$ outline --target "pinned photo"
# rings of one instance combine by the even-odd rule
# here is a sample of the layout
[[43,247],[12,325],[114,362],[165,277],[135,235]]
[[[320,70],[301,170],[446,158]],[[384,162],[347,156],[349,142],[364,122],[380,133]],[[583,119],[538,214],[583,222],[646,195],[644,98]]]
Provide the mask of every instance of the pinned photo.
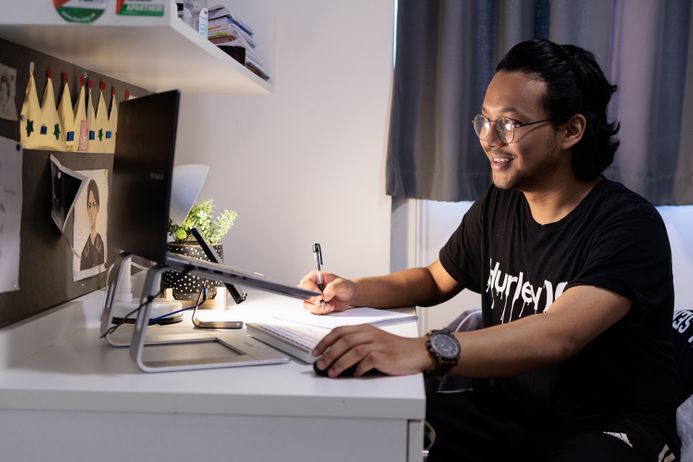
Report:
[[13,121],[17,121],[18,119],[17,109],[15,101],[16,91],[16,69],[0,64],[0,118]]
[[76,281],[97,275],[105,270],[107,242],[108,179],[108,170],[87,170],[78,172],[88,178],[86,185],[77,197],[74,206],[73,274],[73,280]]

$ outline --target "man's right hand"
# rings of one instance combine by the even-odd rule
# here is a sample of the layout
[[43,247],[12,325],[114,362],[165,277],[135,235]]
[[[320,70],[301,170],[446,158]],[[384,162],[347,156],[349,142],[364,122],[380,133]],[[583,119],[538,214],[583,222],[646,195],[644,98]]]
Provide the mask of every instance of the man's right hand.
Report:
[[[323,272],[323,278],[325,285],[322,297],[316,296],[304,301],[304,308],[315,314],[321,315],[337,311],[344,311],[348,309],[356,291],[356,285],[353,281],[342,278],[334,274]],[[313,291],[320,291],[317,284],[317,271],[312,271],[305,276],[299,283],[299,287]],[[322,302],[324,302],[325,309],[323,310]]]

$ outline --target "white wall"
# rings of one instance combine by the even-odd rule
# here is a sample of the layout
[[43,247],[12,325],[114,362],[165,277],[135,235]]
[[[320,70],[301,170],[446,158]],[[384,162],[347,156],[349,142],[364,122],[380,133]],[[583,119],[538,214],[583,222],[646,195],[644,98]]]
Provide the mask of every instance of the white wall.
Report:
[[[393,204],[392,247],[392,271],[417,266],[426,266],[438,258],[439,251],[459,225],[463,216],[471,206],[472,202],[445,202],[410,199],[394,199]],[[482,307],[480,295],[464,289],[459,295],[437,306],[416,308],[419,319],[419,332],[424,333],[431,329],[445,326],[463,311]]]
[[[231,208],[240,214],[237,224],[223,241],[226,263],[260,272],[274,279],[293,284],[313,268],[312,243],[317,240],[323,245],[325,268],[349,276],[380,274],[389,271],[390,233],[390,198],[385,195],[384,172],[391,86],[394,5],[392,0],[293,0],[276,2],[274,21],[274,63],[270,65],[275,92],[268,96],[208,95],[183,95],[177,157],[177,163],[207,163],[212,168],[200,198],[215,197],[218,209]],[[263,4],[272,0],[253,0]]]
[[672,250],[672,259],[675,293],[675,309],[693,309],[693,206],[662,206],[657,208],[665,222]]

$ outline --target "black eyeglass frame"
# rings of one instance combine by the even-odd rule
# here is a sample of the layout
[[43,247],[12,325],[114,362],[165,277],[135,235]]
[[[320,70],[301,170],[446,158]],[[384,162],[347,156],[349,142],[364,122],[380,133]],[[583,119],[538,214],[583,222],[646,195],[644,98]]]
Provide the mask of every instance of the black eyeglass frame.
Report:
[[[476,120],[480,119],[484,121],[488,121],[489,125],[494,124],[496,128],[496,132],[501,140],[505,144],[509,144],[513,142],[515,137],[515,129],[544,122],[558,120],[554,118],[550,118],[534,121],[521,123],[510,118],[502,116],[494,120],[492,120],[482,114],[478,114],[473,117],[472,124],[475,132],[479,139],[482,139],[480,132],[481,132],[481,128],[477,129]],[[500,124],[497,122],[502,119],[509,120],[512,124],[512,130],[510,131],[511,135],[509,139],[507,139],[506,132],[499,128]]]

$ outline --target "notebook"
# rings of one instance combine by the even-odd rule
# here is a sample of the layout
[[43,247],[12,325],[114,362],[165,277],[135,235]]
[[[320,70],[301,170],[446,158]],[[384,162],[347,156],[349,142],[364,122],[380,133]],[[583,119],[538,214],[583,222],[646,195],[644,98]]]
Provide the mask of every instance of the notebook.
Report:
[[247,330],[250,335],[282,351],[307,363],[313,363],[317,358],[312,355],[313,350],[321,339],[336,327],[367,323],[377,326],[383,326],[416,321],[417,317],[415,314],[404,313],[367,307],[358,307],[343,311],[320,316],[314,315],[305,310],[285,310],[269,319],[261,322],[247,323]]

